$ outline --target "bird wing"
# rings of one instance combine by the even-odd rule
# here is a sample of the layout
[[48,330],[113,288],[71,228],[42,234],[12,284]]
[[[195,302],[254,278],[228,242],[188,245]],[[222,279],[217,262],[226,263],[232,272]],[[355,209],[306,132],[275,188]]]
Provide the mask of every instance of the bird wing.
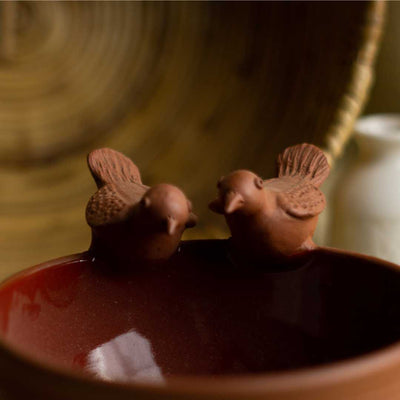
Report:
[[286,191],[279,191],[277,196],[278,204],[286,213],[295,218],[305,219],[313,217],[321,213],[325,207],[326,203],[324,194],[313,184],[304,182],[299,184]]
[[132,209],[140,200],[148,188],[147,186],[132,183],[130,184],[123,184],[119,183],[118,185],[114,184],[108,184],[100,188],[90,199],[87,205],[86,212],[86,219],[89,226],[96,227],[112,224],[124,221]]
[[286,148],[277,158],[278,176],[279,178],[290,177],[306,179],[315,186],[318,187],[323,183],[329,174],[330,167],[324,152],[314,145],[305,143]]
[[138,168],[130,159],[119,152],[108,148],[102,148],[93,151],[88,155],[87,160],[89,168],[96,183],[99,188],[107,184],[110,184],[118,182],[127,183],[135,183],[142,184],[140,173]]

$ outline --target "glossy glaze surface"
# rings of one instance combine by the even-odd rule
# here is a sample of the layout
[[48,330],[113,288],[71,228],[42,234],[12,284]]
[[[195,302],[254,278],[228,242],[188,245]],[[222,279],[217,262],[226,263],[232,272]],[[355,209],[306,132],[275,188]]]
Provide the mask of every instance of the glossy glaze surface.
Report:
[[7,342],[31,356],[50,364],[78,369],[105,379],[132,380],[145,378],[159,380],[172,375],[206,375],[239,374],[284,370],[325,363],[354,356],[382,347],[400,338],[400,276],[398,270],[383,267],[376,262],[325,250],[315,250],[295,259],[285,271],[277,272],[277,265],[238,265],[230,261],[228,241],[194,241],[183,243],[177,255],[168,262],[149,265],[132,265],[124,271],[117,271],[86,254],[74,261],[31,271],[7,282],[0,290],[0,332]]

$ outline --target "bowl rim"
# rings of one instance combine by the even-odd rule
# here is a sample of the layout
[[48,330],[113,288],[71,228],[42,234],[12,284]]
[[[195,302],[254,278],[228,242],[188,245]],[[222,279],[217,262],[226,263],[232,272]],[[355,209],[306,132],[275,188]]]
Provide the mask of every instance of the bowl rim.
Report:
[[[49,375],[69,381],[73,384],[118,390],[123,390],[130,394],[138,391],[157,394],[196,395],[222,395],[237,396],[276,393],[282,393],[290,391],[315,389],[369,377],[375,373],[394,368],[400,368],[400,339],[392,344],[355,357],[322,365],[307,367],[281,372],[270,372],[253,374],[227,375],[215,377],[198,375],[188,376],[172,376],[162,382],[143,381],[139,382],[122,382],[101,380],[64,367],[50,365],[26,354],[9,344],[0,335],[0,358],[5,356],[40,374]],[[87,251],[46,261],[13,274],[4,280],[0,282],[0,290],[15,279],[32,274],[43,269],[50,268],[66,262],[86,260],[91,255]],[[321,246],[311,251],[325,250],[332,254],[347,255],[376,263],[380,266],[400,273],[400,266],[378,258],[348,251]]]

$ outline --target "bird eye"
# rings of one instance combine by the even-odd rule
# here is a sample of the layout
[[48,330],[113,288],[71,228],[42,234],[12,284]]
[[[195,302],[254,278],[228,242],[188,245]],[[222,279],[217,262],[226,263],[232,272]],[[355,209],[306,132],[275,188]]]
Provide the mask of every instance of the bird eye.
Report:
[[150,199],[147,197],[143,197],[140,201],[141,206],[145,207],[149,207],[150,203]]
[[263,179],[259,177],[256,177],[254,180],[255,185],[258,189],[262,189],[263,187]]

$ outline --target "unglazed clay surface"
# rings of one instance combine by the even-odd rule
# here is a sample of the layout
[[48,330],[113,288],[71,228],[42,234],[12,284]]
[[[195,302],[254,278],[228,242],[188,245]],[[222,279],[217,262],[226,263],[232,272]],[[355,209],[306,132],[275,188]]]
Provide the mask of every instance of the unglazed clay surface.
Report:
[[329,174],[329,166],[325,156],[321,150],[311,144],[303,144],[287,148],[277,159],[278,177],[273,179],[264,180],[251,171],[241,170],[235,171],[220,179],[218,183],[218,198],[210,203],[211,210],[224,215],[229,226],[235,248],[244,257],[262,258],[271,256],[279,258],[288,256],[315,248],[312,238],[319,215],[325,207],[325,198],[319,187]]
[[114,262],[125,262],[131,260],[161,260],[169,257],[176,251],[184,229],[196,225],[196,217],[192,212],[192,207],[190,202],[178,187],[168,184],[160,184],[150,187],[143,185],[138,168],[133,162],[122,154],[112,149],[103,148],[95,150],[88,155],[88,165],[99,189],[89,200],[86,211],[86,218],[89,225],[92,229],[92,242],[91,249],[99,256],[111,256]]
[[0,288],[0,331],[2,339],[25,354],[50,365],[67,367],[108,380],[134,381],[148,379],[158,382],[175,375],[205,375],[209,376],[282,371],[323,364],[367,353],[397,341],[400,336],[400,271],[382,268],[376,261],[320,249],[292,258],[284,270],[272,263],[262,265],[231,263],[229,241],[204,241],[182,242],[179,252],[166,262],[153,264],[136,263],[123,271],[117,271],[86,253],[72,261],[34,270],[9,281]]

